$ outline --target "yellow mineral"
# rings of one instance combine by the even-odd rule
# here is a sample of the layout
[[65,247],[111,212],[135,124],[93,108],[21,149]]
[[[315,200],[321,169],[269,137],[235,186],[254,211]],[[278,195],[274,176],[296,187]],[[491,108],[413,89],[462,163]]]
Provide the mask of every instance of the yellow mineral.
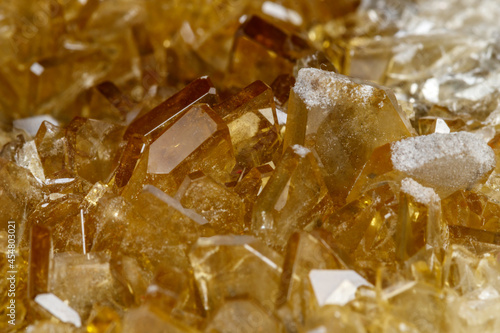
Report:
[[308,54],[312,53],[312,49],[309,45],[308,42],[297,35],[288,33],[269,22],[257,16],[252,16],[244,22],[235,35],[233,47],[229,65],[229,72],[232,78],[232,84],[236,86],[245,86],[257,80],[261,80],[268,84],[272,83],[278,75],[285,74],[291,74],[296,60]]
[[271,88],[261,81],[256,81],[245,88],[237,94],[214,106],[214,110],[224,121],[228,126],[231,138],[234,148],[235,157],[237,162],[237,168],[249,168],[261,165],[277,159],[277,155],[280,147],[281,139],[279,133],[278,120],[273,95]]
[[192,263],[197,285],[200,292],[203,306],[208,313],[212,313],[222,306],[227,298],[246,296],[252,298],[267,311],[273,311],[278,291],[283,260],[280,255],[267,247],[261,241],[249,236],[229,236],[215,236],[207,238],[199,238],[189,253],[190,262]]
[[281,276],[280,291],[279,297],[276,304],[279,316],[283,317],[289,331],[296,331],[298,327],[303,326],[308,318],[317,308],[316,303],[310,289],[309,274],[312,269],[343,269],[345,265],[335,252],[322,239],[305,232],[299,232],[293,234],[289,239],[283,267],[283,272]]
[[299,145],[293,145],[286,150],[275,171],[258,197],[253,208],[252,225],[253,233],[260,236],[279,251],[283,251],[288,239],[293,232],[305,228],[309,223],[314,222],[331,208],[331,201],[315,157],[309,149]]
[[244,230],[244,204],[240,197],[225,186],[218,183],[208,176],[206,176],[201,172],[197,172],[187,176],[176,194],[177,197],[184,208],[193,210],[205,218],[216,231],[220,234],[232,233],[233,234],[241,234]]
[[222,120],[207,104],[196,104],[181,114],[165,129],[163,134],[156,139],[142,155],[127,185],[124,189],[123,195],[128,198],[133,198],[147,184],[151,184],[172,195],[176,192],[187,174],[194,171],[201,170],[216,180],[224,183],[230,180],[230,174],[235,164],[232,145],[227,125]]
[[351,187],[375,148],[386,143],[402,139],[412,135],[411,126],[399,106],[393,94],[386,89],[364,82],[353,79],[331,72],[315,69],[301,69],[298,74],[297,81],[292,89],[288,107],[287,122],[287,129],[284,140],[284,147],[295,144],[303,145],[315,151],[322,165],[322,173],[330,193],[337,204],[342,205]]
[[0,332],[103,333],[291,333],[500,332],[500,81],[498,0],[362,0],[112,0],[0,0],[0,291]]
[[275,317],[271,315],[252,300],[242,299],[229,299],[220,307],[215,315],[206,328],[206,332],[230,333],[233,332],[274,332],[279,333],[284,332],[282,325]]

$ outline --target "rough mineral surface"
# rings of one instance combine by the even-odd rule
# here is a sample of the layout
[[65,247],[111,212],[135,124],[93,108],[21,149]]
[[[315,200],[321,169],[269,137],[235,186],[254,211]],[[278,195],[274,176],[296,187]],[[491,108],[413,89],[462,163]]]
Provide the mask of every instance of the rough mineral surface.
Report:
[[393,143],[391,147],[391,159],[395,169],[414,177],[433,187],[451,192],[463,188],[470,188],[480,179],[495,167],[495,155],[492,149],[477,135],[466,132],[458,132],[447,134],[438,133],[406,139]]
[[0,333],[369,333],[500,332],[500,7],[497,0],[85,0],[0,0]]

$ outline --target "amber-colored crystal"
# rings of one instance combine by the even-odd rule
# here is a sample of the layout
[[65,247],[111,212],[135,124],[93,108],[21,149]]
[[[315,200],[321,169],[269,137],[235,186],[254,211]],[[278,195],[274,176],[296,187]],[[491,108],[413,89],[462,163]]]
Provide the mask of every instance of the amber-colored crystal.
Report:
[[405,260],[412,256],[424,247],[437,250],[438,251],[443,248],[447,239],[445,226],[441,223],[441,204],[439,196],[430,188],[425,188],[410,178],[405,178],[402,182],[399,203],[397,241],[397,255],[400,260]]
[[171,264],[160,267],[152,282],[148,288],[145,297],[147,303],[152,304],[166,311],[168,310],[172,316],[197,327],[202,323],[205,316],[205,312],[195,280],[192,270],[176,266]]
[[497,0],[416,1],[412,0],[165,0],[143,1],[119,0],[9,0],[0,3],[0,316],[0,332],[149,333],[171,332],[354,333],[500,332],[500,113],[499,8]]
[[145,144],[140,136],[134,135],[129,138],[127,144],[124,149],[120,158],[119,163],[114,175],[114,182],[117,187],[121,188],[127,184],[130,179],[137,164],[145,148]]
[[69,125],[66,131],[66,139],[68,143],[68,148],[71,166],[74,172],[92,183],[99,181],[105,181],[109,178],[117,163],[121,149],[121,138],[125,129],[121,126],[101,121],[81,118],[75,118]]
[[410,136],[412,132],[408,121],[402,113],[393,94],[385,89],[364,82],[356,81],[334,73],[315,69],[304,69],[299,72],[296,84],[292,90],[288,109],[287,128],[284,140],[284,147],[294,144],[301,144],[314,150],[324,166],[322,170],[326,185],[335,201],[340,205],[345,202],[348,192],[375,148],[386,143]]
[[281,278],[279,299],[278,297],[277,301],[278,314],[283,317],[288,326],[288,330],[294,331],[298,327],[304,325],[306,319],[316,308],[314,297],[311,292],[308,275],[311,269],[342,269],[345,265],[335,252],[321,239],[305,232],[300,232],[292,235],[288,242]]
[[465,129],[466,125],[465,121],[459,118],[457,119],[445,119],[433,117],[422,117],[418,119],[418,126],[417,130],[420,135],[430,134],[441,131],[443,133],[442,131],[455,132]]
[[51,233],[49,228],[40,225],[36,225],[31,228],[30,253],[28,279],[28,296],[33,299],[40,293],[44,293],[48,292],[48,287],[50,263],[52,256],[52,246]]
[[144,305],[141,307],[128,311],[123,320],[123,324],[122,333],[132,333],[140,331],[155,332],[163,332],[161,331],[176,333],[195,333],[199,331],[186,325],[179,321],[174,319],[157,307]]
[[191,250],[189,256],[193,267],[196,280],[201,296],[204,308],[211,313],[221,306],[226,298],[249,295],[268,311],[273,310],[278,291],[281,269],[283,260],[281,256],[253,237],[247,236],[215,236],[208,238],[200,238]]
[[394,189],[388,184],[383,184],[366,192],[355,200],[335,212],[321,226],[331,233],[336,244],[341,250],[348,254],[350,258],[369,278],[373,278],[374,273],[381,264],[394,265],[396,258],[396,247],[395,238],[398,219],[399,201]]
[[48,122],[43,122],[39,129],[35,138],[35,142],[37,150],[43,169],[46,179],[66,178],[71,176],[70,162],[68,152],[68,143],[63,129]]
[[261,81],[256,81],[245,88],[237,94],[214,106],[214,110],[224,121],[228,126],[234,148],[235,155],[238,168],[249,168],[267,163],[277,158],[277,154],[280,146],[281,140],[279,133],[278,120],[276,113],[275,105],[271,88]]
[[216,91],[208,77],[202,77],[192,82],[183,89],[141,117],[133,121],[128,127],[124,135],[124,139],[128,139],[133,135],[139,135],[143,136],[145,140],[152,141],[156,140],[164,132],[165,128],[178,118],[186,109],[195,103],[205,103],[212,104],[217,101]]
[[237,86],[245,86],[259,79],[268,84],[272,83],[278,75],[292,73],[295,61],[305,55],[312,53],[312,49],[305,40],[294,34],[290,34],[282,30],[276,26],[257,16],[252,16],[240,27],[235,36],[232,53],[229,66],[229,73],[233,79],[232,83]]
[[88,113],[83,114],[85,117],[90,118],[111,121],[118,119],[124,121],[135,105],[132,100],[117,87],[113,82],[106,81],[97,85],[89,91],[89,98]]
[[245,230],[250,230],[253,207],[258,196],[267,183],[274,170],[272,166],[267,164],[252,169],[239,181],[234,185],[234,192],[238,194],[243,201],[245,208]]
[[330,209],[331,202],[315,157],[308,149],[298,145],[295,145],[287,149],[275,171],[258,197],[253,208],[252,227],[253,232],[261,237],[278,249],[283,249],[289,237],[294,231],[302,229],[310,223],[314,222]]
[[111,308],[104,306],[98,305],[93,307],[87,326],[87,332],[92,333],[117,333],[121,331],[121,327],[120,318],[119,314]]
[[196,104],[187,110],[172,123],[158,139],[154,141],[142,155],[123,193],[125,197],[135,197],[145,184],[151,184],[170,194],[175,193],[187,174],[194,171],[201,170],[217,181],[226,182],[231,179],[230,173],[235,164],[232,144],[227,126],[213,110],[207,104]]
[[[67,301],[70,307],[77,311],[82,318],[86,319],[90,314],[93,304],[97,303],[116,308],[120,303],[119,293],[120,289],[115,286],[116,282],[111,273],[109,262],[103,255],[91,254],[90,256],[65,253],[54,256],[54,268],[49,283],[49,290],[63,301]],[[77,298],[73,297],[77,290],[81,290],[83,287],[88,292],[83,296]],[[78,284],[72,283],[78,279]]]
[[281,324],[275,317],[271,315],[252,300],[240,299],[230,299],[225,302],[223,306],[219,308],[217,312],[206,328],[206,332],[214,332],[227,333],[240,331],[249,332],[284,332]]
[[206,219],[215,230],[220,234],[224,234],[228,233],[239,234],[243,233],[244,227],[244,207],[243,202],[239,196],[214,180],[210,177],[204,175],[201,171],[193,174],[188,175],[182,184],[176,195],[183,207],[194,210]]

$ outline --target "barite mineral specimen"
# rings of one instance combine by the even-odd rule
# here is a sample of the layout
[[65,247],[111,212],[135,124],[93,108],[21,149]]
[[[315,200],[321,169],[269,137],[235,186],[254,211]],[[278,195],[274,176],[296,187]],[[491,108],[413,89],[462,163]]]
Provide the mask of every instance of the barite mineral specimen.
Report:
[[500,7],[497,0],[398,0],[298,0],[137,0],[4,0],[0,5],[0,332],[146,333],[263,333],[500,332],[500,287],[500,72],[499,25]]

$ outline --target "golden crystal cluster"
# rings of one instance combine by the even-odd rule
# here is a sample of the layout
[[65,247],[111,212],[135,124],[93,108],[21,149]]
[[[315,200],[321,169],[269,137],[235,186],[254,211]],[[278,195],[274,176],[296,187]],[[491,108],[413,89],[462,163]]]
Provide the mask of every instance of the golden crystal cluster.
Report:
[[0,2],[0,290],[0,332],[177,333],[267,333],[500,332],[500,128],[500,8],[496,0],[384,0],[272,0],[4,0]]

